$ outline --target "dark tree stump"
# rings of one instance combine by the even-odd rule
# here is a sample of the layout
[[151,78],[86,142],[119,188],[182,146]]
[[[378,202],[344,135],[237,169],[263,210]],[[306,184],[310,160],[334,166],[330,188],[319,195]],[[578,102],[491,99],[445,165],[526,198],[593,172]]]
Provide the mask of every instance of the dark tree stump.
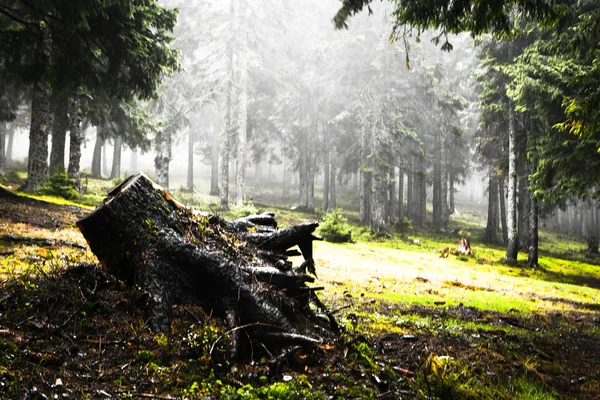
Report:
[[[313,235],[317,223],[297,225],[283,230],[277,230],[273,213],[228,222],[217,216],[193,211],[179,204],[161,187],[155,184],[143,173],[131,177],[109,193],[108,198],[91,214],[77,223],[95,255],[107,271],[130,284],[136,284],[149,293],[149,307],[150,327],[157,332],[169,332],[171,322],[170,307],[174,304],[194,304],[202,306],[207,312],[224,318],[231,328],[244,326],[249,338],[276,350],[291,345],[318,343],[338,328],[333,318],[306,283],[315,281],[311,276],[293,271],[286,252],[292,247],[298,244],[306,262],[312,264],[312,241],[319,238]],[[316,304],[330,319],[319,318],[309,306],[310,302]]]

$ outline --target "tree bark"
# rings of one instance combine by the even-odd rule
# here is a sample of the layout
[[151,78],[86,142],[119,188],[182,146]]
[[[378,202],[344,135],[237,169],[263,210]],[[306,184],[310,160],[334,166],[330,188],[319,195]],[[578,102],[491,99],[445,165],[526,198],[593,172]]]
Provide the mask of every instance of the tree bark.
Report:
[[329,182],[329,208],[333,210],[337,208],[337,170],[338,172],[337,163],[338,158],[335,153],[331,158],[331,162]]
[[[74,180],[75,189],[80,190],[80,184],[79,179],[81,155],[81,148],[84,138],[83,125],[83,110],[81,102],[83,93],[80,89],[71,97],[70,108],[70,116],[69,120],[70,138],[69,154],[68,173]],[[119,155],[119,165],[120,163],[120,153]]]
[[494,171],[490,171],[488,179],[488,209],[487,222],[483,237],[483,241],[487,243],[496,243],[499,241],[498,234],[498,222],[499,218],[498,211],[498,207],[499,203],[498,198],[498,177]]
[[528,263],[529,267],[533,268],[537,268],[538,264],[538,259],[539,239],[538,230],[539,208],[538,201],[535,197],[530,200],[530,205],[531,209],[529,214],[530,230],[529,228],[530,236],[528,252]]
[[0,176],[4,175],[6,172],[6,154],[5,145],[6,141],[7,123],[4,121],[0,121]]
[[96,139],[94,147],[92,160],[91,167],[91,177],[97,179],[102,179],[102,154],[104,146],[105,141],[104,136],[103,125],[99,124],[96,128]]
[[28,176],[22,190],[28,192],[35,192],[39,190],[46,180],[48,172],[48,166],[47,162],[48,156],[48,136],[50,127],[52,120],[50,110],[50,91],[48,87],[45,83],[39,82],[34,87],[33,92],[29,141],[28,164]]
[[432,220],[434,228],[439,231],[443,229],[442,203],[441,199],[442,171],[442,151],[441,134],[435,134],[434,143],[434,152],[433,156],[434,160],[433,165],[433,187],[432,210]]
[[[229,167],[231,147],[231,138],[234,133],[234,109],[233,105],[235,88],[234,83],[233,54],[234,56],[234,36],[232,33],[228,42],[227,57],[227,71],[228,75],[227,80],[225,114],[225,128],[222,134],[221,139],[220,153],[221,157],[221,176],[220,199],[220,206],[221,210],[225,211],[229,210]],[[230,32],[235,32],[236,11],[235,0],[230,0],[229,18],[231,25]]]
[[211,130],[211,183],[210,196],[219,196],[220,191],[219,188],[219,154],[220,150],[219,135],[217,130],[211,125],[212,129]]
[[[120,178],[121,174],[121,165],[122,143],[122,136],[117,136],[114,140],[114,145],[112,162],[112,166],[111,170],[110,179]],[[166,185],[168,188],[168,165],[167,163],[166,181]],[[164,178],[159,178],[160,181],[161,179],[163,184],[165,182]],[[157,176],[161,176],[158,173],[157,171]]]
[[170,134],[161,131],[157,136],[156,141],[156,156],[154,160],[155,171],[157,176],[158,183],[166,188],[169,188],[169,165],[172,158],[172,140]]
[[324,169],[323,176],[324,174],[323,193],[322,210],[326,212],[329,210],[329,200],[330,178],[330,151],[329,147],[325,143],[325,148],[323,152],[324,159],[323,162]]
[[[201,306],[216,317],[229,318],[236,329],[245,331],[250,341],[245,348],[257,351],[266,345],[271,353],[278,352],[291,345],[309,345],[322,342],[323,336],[339,329],[333,317],[318,299],[314,291],[305,283],[315,281],[312,277],[292,270],[286,254],[288,248],[299,245],[309,269],[314,267],[312,251],[313,232],[318,224],[314,223],[297,225],[281,231],[276,230],[273,215],[265,214],[230,223],[217,216],[198,213],[185,208],[142,173],[128,179],[110,193],[108,199],[94,212],[78,222],[78,226],[105,269],[131,285],[136,285],[149,293],[148,313],[150,327],[157,332],[169,333],[171,320],[171,306],[175,304],[195,304]],[[329,324],[318,318],[310,306],[313,301],[329,317]],[[250,233],[247,228],[256,223],[261,224]],[[244,348],[240,348],[235,354],[242,357]],[[246,246],[236,246],[241,241],[247,242]]]
[[407,176],[407,203],[406,214],[409,219],[414,221],[414,207],[413,184],[413,172],[414,158],[411,156],[409,156],[410,163],[408,167],[406,172]]
[[49,170],[49,174],[52,175],[60,171],[65,171],[65,158],[66,132],[69,127],[68,109],[69,101],[67,94],[63,92],[61,93],[54,93],[52,97],[53,104],[51,106],[53,111],[52,137]]
[[398,184],[398,220],[401,224],[402,223],[404,215],[404,169],[401,167],[399,167]]
[[498,189],[500,204],[500,219],[501,223],[502,233],[503,244],[507,245],[508,241],[507,225],[506,210],[504,185],[504,179],[500,176],[498,180]]
[[13,161],[13,155],[12,157],[13,152],[14,136],[14,129],[8,129],[7,136],[8,136],[6,144],[6,166],[10,165]]
[[516,132],[514,110],[514,106],[512,100],[507,100],[508,112],[509,147],[508,156],[508,185],[507,208],[507,228],[508,244],[507,248],[506,259],[516,260],[518,255],[518,247],[517,214],[517,153]]
[[518,181],[518,204],[517,208],[518,222],[519,250],[527,250],[529,246],[530,234],[529,228],[530,226],[530,213],[531,209],[530,200],[530,192],[528,189],[528,179],[525,176]]

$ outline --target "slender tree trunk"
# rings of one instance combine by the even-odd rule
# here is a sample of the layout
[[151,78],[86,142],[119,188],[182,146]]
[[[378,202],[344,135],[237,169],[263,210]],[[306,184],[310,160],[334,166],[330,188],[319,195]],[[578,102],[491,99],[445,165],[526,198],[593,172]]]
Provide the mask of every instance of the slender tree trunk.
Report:
[[538,201],[534,196],[530,202],[531,210],[529,214],[530,222],[530,242],[528,254],[528,265],[532,268],[538,267],[538,253],[539,243],[538,228],[539,210]]
[[211,183],[210,196],[219,196],[220,191],[219,188],[219,155],[220,151],[219,146],[219,134],[213,127],[212,131],[211,150]]
[[507,217],[506,215],[505,192],[504,188],[505,186],[503,177],[499,177],[498,182],[498,189],[500,204],[500,219],[501,223],[502,233],[503,244],[507,245],[508,241]]
[[101,166],[102,160],[102,153],[104,146],[105,142],[104,135],[104,129],[102,123],[96,127],[96,139],[93,154],[91,168],[91,177],[97,179],[102,178],[102,170]]
[[246,175],[247,139],[247,112],[248,96],[246,79],[247,73],[246,66],[244,65],[241,70],[240,85],[240,93],[238,109],[238,123],[237,146],[236,169],[236,203],[238,206],[242,204],[246,197]]
[[70,116],[69,121],[70,137],[69,154],[68,173],[74,180],[75,189],[80,190],[80,183],[79,179],[81,156],[81,148],[84,138],[83,125],[83,111],[81,103],[82,92],[79,88],[73,95],[70,102]]
[[329,200],[330,178],[330,150],[326,144],[323,155],[324,153],[324,158],[323,162],[324,166],[324,176],[323,195],[322,210],[326,212],[329,210]]
[[[226,122],[222,137],[220,149],[221,159],[221,176],[220,199],[220,208],[225,211],[229,210],[229,168],[231,144],[231,137],[234,133],[234,109],[233,104],[235,87],[234,86],[233,54],[234,52],[234,35],[232,34],[228,45],[227,66],[228,77],[227,84],[227,94],[225,111],[226,115]],[[235,32],[235,23],[236,19],[235,14],[235,0],[230,0],[230,8],[229,12],[230,16],[231,26],[230,32]]]
[[307,203],[308,209],[312,211],[315,209],[314,194],[315,172],[315,152],[317,133],[318,127],[318,123],[314,122],[316,123],[308,125],[312,128],[309,128],[307,136],[308,141],[307,146],[308,150],[307,159]]
[[107,153],[108,142],[105,137],[103,142],[102,153],[101,151],[102,159],[102,175],[104,176],[108,176],[109,174],[108,170]]
[[483,238],[484,242],[491,243],[495,243],[499,241],[498,234],[498,219],[499,221],[498,208],[499,203],[498,194],[498,178],[495,172],[490,171],[488,181],[488,211],[487,222]]
[[419,214],[420,225],[422,228],[426,227],[427,219],[426,201],[427,199],[427,189],[425,165],[425,161],[421,159],[421,168],[420,177],[421,181],[419,186],[420,188],[420,197],[419,201],[420,209],[420,216]]
[[434,154],[433,183],[432,215],[434,228],[439,231],[443,229],[442,204],[441,198],[442,172],[442,145],[441,141],[442,139],[441,134],[436,134],[434,140]]
[[404,201],[404,169],[401,167],[399,167],[398,184],[398,220],[401,224],[402,223],[404,215],[404,209],[403,205]]
[[518,247],[517,214],[517,150],[514,108],[512,101],[508,99],[508,117],[509,131],[508,174],[508,186],[507,209],[507,224],[508,246],[506,255],[506,259],[511,259],[516,260],[518,255]]
[[455,211],[455,191],[454,187],[455,183],[455,178],[454,171],[451,170],[449,173],[449,184],[448,188],[449,202],[449,215],[452,215]]
[[407,176],[407,205],[406,214],[409,219],[414,221],[414,208],[413,185],[413,168],[414,158],[409,155],[410,163],[406,172]]
[[66,133],[69,127],[69,119],[68,114],[69,100],[67,94],[63,92],[61,93],[53,93],[51,107],[53,111],[52,138],[49,170],[49,174],[52,175],[57,172],[65,170],[65,155]]
[[369,132],[364,125],[361,130],[361,139],[360,162],[361,167],[360,174],[360,197],[359,210],[360,222],[367,223],[371,221],[371,202],[373,174],[371,163],[372,157],[369,157],[369,150],[368,146],[370,143],[369,136]]
[[337,197],[336,193],[337,181],[337,155],[335,154],[331,158],[331,162],[329,182],[329,209],[337,209]]
[[387,179],[384,178],[384,174],[380,173],[373,173],[373,187],[374,185],[373,195],[371,201],[371,213],[370,228],[376,232],[385,231],[386,227],[385,218],[385,206],[388,188]]
[[529,246],[530,234],[529,230],[530,224],[530,220],[529,215],[531,210],[530,199],[530,193],[528,189],[528,179],[525,177],[518,181],[518,208],[517,206],[518,224],[519,248],[521,250],[526,250]]
[[163,132],[158,134],[156,140],[156,150],[157,154],[154,160],[155,170],[157,177],[158,183],[162,186],[167,189],[169,188],[169,166],[172,159],[172,140],[170,135]]
[[0,176],[4,175],[6,172],[6,156],[5,145],[6,141],[7,123],[4,121],[0,121]]
[[308,186],[307,182],[308,178],[307,168],[307,151],[308,153],[307,133],[305,128],[301,128],[298,136],[299,144],[298,146],[299,150],[299,163],[298,167],[299,187],[299,204],[300,208],[307,209],[308,207]]
[[47,177],[48,171],[48,136],[50,127],[52,120],[50,110],[50,91],[47,85],[39,81],[34,87],[33,93],[31,113],[31,120],[29,138],[28,167],[28,176],[22,190],[28,192],[37,192],[43,184]]
[[259,160],[257,160],[254,165],[255,166],[254,193],[255,196],[261,196],[262,194],[263,173],[262,172],[262,162]]
[[395,177],[395,168],[391,168],[393,169],[390,171],[388,180],[389,200],[388,208],[386,212],[387,218],[387,223],[391,223],[395,220],[397,212],[396,196]]
[[196,132],[191,125],[189,129],[188,144],[188,152],[187,175],[187,188],[189,192],[194,192],[194,152]]
[[[115,179],[121,177],[121,164],[122,142],[122,136],[117,136],[114,140],[114,144],[112,164],[110,179]],[[168,168],[167,170],[167,175],[166,186],[164,183],[166,182],[160,182],[168,189]]]

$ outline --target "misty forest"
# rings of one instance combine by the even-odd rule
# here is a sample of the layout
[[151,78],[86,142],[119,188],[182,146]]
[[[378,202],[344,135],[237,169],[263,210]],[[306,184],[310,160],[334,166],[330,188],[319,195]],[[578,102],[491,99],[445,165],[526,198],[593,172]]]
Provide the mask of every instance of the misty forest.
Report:
[[0,399],[600,399],[600,35],[600,3],[593,0],[300,0],[116,0],[60,1],[0,0]]

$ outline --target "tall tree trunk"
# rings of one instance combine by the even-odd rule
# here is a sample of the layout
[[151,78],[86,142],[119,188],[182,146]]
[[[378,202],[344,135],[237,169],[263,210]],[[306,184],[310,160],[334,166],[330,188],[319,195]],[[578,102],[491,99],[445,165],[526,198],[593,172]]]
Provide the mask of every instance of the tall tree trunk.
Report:
[[309,128],[307,136],[307,147],[308,151],[307,158],[307,206],[310,211],[315,210],[314,195],[315,169],[315,158],[316,136],[316,132],[318,128],[318,124],[316,123]]
[[442,192],[441,188],[442,182],[442,145],[441,141],[442,139],[441,134],[435,134],[434,143],[434,150],[433,187],[432,212],[433,225],[436,230],[443,230],[442,204],[441,197]]
[[189,192],[194,192],[194,152],[196,132],[191,125],[189,129],[188,143],[188,147],[187,180],[187,188]]
[[508,241],[507,218],[506,214],[505,193],[504,187],[505,187],[504,179],[501,177],[499,177],[498,182],[498,189],[500,204],[500,219],[501,223],[502,233],[503,244],[507,245]]
[[219,188],[219,151],[220,153],[219,144],[219,135],[216,129],[215,130],[211,123],[211,159],[211,183],[210,196],[219,196],[220,191]]
[[401,224],[402,223],[404,215],[404,209],[403,205],[404,201],[404,169],[401,167],[399,167],[398,182],[398,220]]
[[308,207],[308,183],[307,185],[308,177],[307,154],[308,152],[307,133],[305,128],[301,128],[298,137],[299,161],[298,167],[299,187],[299,204],[300,208],[307,209]]
[[532,268],[536,268],[538,265],[538,253],[539,241],[538,228],[539,210],[538,201],[534,196],[530,201],[531,209],[529,215],[530,221],[530,242],[528,252],[528,265]]
[[483,241],[489,243],[495,243],[499,241],[498,234],[498,223],[499,219],[498,210],[499,201],[498,196],[498,177],[494,171],[490,171],[488,181],[488,211],[487,222],[483,237]]
[[262,194],[262,185],[263,181],[262,172],[262,161],[258,160],[254,163],[255,168],[254,191],[254,196],[261,196]]
[[243,6],[243,12],[238,13],[240,17],[240,22],[237,28],[241,31],[239,34],[241,42],[238,51],[239,82],[238,115],[237,147],[236,168],[236,205],[242,205],[245,200],[246,196],[247,139],[248,135],[247,130],[248,90],[248,57],[247,50],[248,42],[247,21],[249,14],[249,5]]
[[329,195],[329,209],[337,209],[337,197],[336,193],[337,179],[337,155],[335,154],[331,158],[331,162],[329,182],[329,188],[330,186]]
[[52,102],[51,106],[53,114],[52,134],[51,151],[50,155],[49,174],[52,175],[57,172],[65,170],[65,154],[66,132],[69,128],[69,119],[68,115],[69,99],[65,92],[58,93],[54,92],[52,98]]
[[508,163],[508,186],[507,209],[507,227],[508,243],[506,259],[516,260],[518,255],[518,246],[517,215],[517,152],[516,133],[514,109],[513,102],[508,99],[508,120],[509,140]]
[[[111,170],[110,179],[115,179],[121,177],[121,164],[122,142],[122,136],[117,136],[114,140],[114,145],[112,162],[112,166]],[[168,163],[167,166],[167,175],[166,186],[165,181],[161,182],[167,189],[168,185]]]
[[419,224],[422,228],[426,228],[427,218],[427,212],[426,208],[427,192],[426,171],[425,160],[421,160],[420,185],[419,184],[420,190],[420,194],[419,205],[420,207]]
[[[220,153],[221,157],[221,176],[220,199],[220,208],[225,211],[229,210],[229,168],[231,145],[231,138],[234,133],[234,109],[233,105],[235,88],[234,83],[233,55],[234,51],[234,36],[232,33],[228,44],[227,65],[227,71],[228,75],[227,82],[227,94],[225,110],[226,116],[225,128],[222,135],[221,140]],[[235,0],[230,0],[229,18],[231,25],[230,32],[235,32],[235,13]]]
[[411,156],[409,156],[410,163],[406,171],[407,179],[407,203],[406,214],[407,218],[414,221],[414,207],[413,184],[413,174],[414,158]]
[[170,134],[162,133],[157,134],[156,143],[156,156],[154,160],[155,170],[157,177],[158,183],[162,186],[167,189],[169,188],[169,165],[172,158],[172,140]]
[[81,156],[81,148],[84,138],[83,125],[83,111],[81,103],[83,93],[79,88],[72,96],[69,107],[70,109],[70,116],[69,120],[70,138],[69,155],[68,172],[69,174],[74,180],[75,189],[80,190],[80,184],[79,179]]
[[530,239],[530,234],[529,230],[530,224],[530,220],[529,215],[531,210],[530,199],[530,192],[528,189],[528,180],[525,176],[518,181],[518,204],[517,208],[518,212],[518,227],[519,245],[519,249],[526,250]]
[[386,212],[387,217],[386,222],[391,223],[395,220],[397,213],[396,194],[395,181],[396,183],[395,174],[395,168],[391,168],[393,169],[390,171],[388,180],[389,202]]
[[378,232],[385,231],[386,227],[385,218],[385,206],[388,189],[387,179],[385,179],[385,174],[376,172],[372,174],[373,176],[373,195],[371,201],[371,212],[370,227],[373,231]]
[[50,110],[50,91],[48,87],[45,83],[39,82],[34,86],[32,101],[29,140],[28,165],[28,176],[22,190],[28,192],[37,192],[43,184],[47,177],[48,171],[48,136],[50,127],[52,120]]
[[325,145],[324,153],[324,158],[323,162],[324,166],[324,176],[323,195],[322,210],[326,212],[329,210],[329,200],[330,178],[330,151],[329,146]]
[[91,167],[91,177],[99,180],[102,176],[102,154],[105,142],[104,135],[104,128],[102,123],[96,127],[96,139],[94,147],[92,160]]
[[371,221],[371,199],[372,191],[373,171],[371,163],[372,157],[370,157],[369,144],[370,144],[369,133],[365,125],[361,129],[361,138],[360,161],[361,170],[360,171],[360,195],[359,212],[360,222],[367,223]]
[[7,137],[6,148],[6,165],[10,165],[13,161],[13,155],[12,157],[13,152],[14,136],[15,132],[14,129],[8,129],[7,133],[8,139]]
[[6,158],[5,145],[6,141],[7,123],[4,121],[0,121],[0,176],[4,175],[6,172]]
[[102,160],[102,170],[101,174],[104,176],[108,176],[109,174],[108,170],[107,153],[108,142],[105,137],[103,142],[102,151],[101,150]]
[[449,185],[448,189],[449,201],[449,215],[452,215],[455,211],[455,191],[454,187],[455,183],[455,174],[453,170],[450,170],[449,175]]

